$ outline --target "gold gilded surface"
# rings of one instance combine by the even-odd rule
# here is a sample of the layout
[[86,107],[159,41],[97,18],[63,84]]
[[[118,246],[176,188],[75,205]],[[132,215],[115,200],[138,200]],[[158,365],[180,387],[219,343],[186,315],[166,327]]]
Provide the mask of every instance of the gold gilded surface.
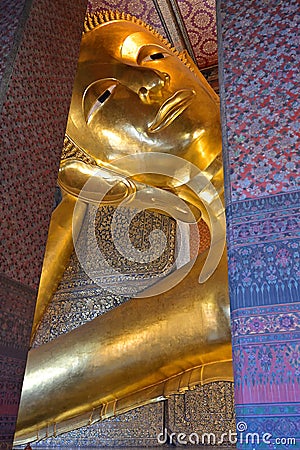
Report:
[[[41,291],[52,292],[47,289],[48,278],[59,279],[65,266],[58,265],[70,254],[71,211],[83,184],[93,178],[94,184],[80,204],[84,210],[84,203],[93,203],[99,192],[106,192],[104,202],[116,204],[148,185],[140,206],[149,205],[149,195],[154,201],[153,208],[158,210],[168,202],[170,190],[199,212],[198,220],[204,210],[202,201],[213,192],[209,187],[193,194],[187,184],[193,176],[190,163],[206,173],[207,179],[217,183],[218,193],[222,192],[222,169],[220,164],[221,138],[218,101],[214,92],[191,64],[186,53],[179,54],[162,38],[139,20],[115,13],[87,17],[70,109],[65,146],[70,155],[61,161],[59,183],[70,202],[69,210],[62,207],[57,210],[59,224],[61,220],[65,227],[53,227],[49,237],[49,254],[55,254],[56,242],[67,242],[67,250],[57,257],[46,262],[45,270],[48,274],[41,282]],[[153,288],[152,293],[162,284],[162,294],[150,297],[134,298],[75,330],[29,352],[19,413],[15,442],[20,443],[53,435],[118,414],[209,381],[232,380],[231,353],[226,255],[222,259],[213,275],[203,284],[197,282],[207,254],[200,255],[188,276],[170,290],[182,272],[186,273],[187,265],[167,276]],[[118,164],[121,156],[140,154],[137,166],[147,161],[144,155],[163,153],[181,157],[180,177],[177,177],[178,163],[167,167],[171,176],[161,175],[145,170],[142,175],[129,177],[132,169]],[[36,307],[45,310],[49,297],[45,293]],[[214,217],[215,222],[223,207],[220,202]],[[78,154],[87,155],[81,159]]]
[[[90,448],[120,448],[162,447],[162,440],[170,441],[164,433],[165,428],[169,431],[169,436],[174,432],[172,442],[175,446],[178,442],[176,438],[182,431],[188,436],[194,433],[198,433],[200,443],[203,433],[214,433],[216,437],[216,442],[220,442],[222,434],[226,437],[235,432],[236,426],[235,420],[233,382],[218,381],[200,386],[183,394],[172,395],[167,400],[135,409],[122,415],[65,433],[56,437],[47,438],[31,446],[38,448],[52,448],[69,449],[81,447]],[[228,439],[228,447],[235,447]],[[227,441],[225,437],[223,447]],[[160,434],[160,442],[157,441]],[[220,447],[216,445],[214,449]]]
[[64,192],[67,192],[71,195],[78,197],[86,182],[91,179],[92,183],[89,189],[86,193],[86,197],[80,197],[88,203],[99,203],[99,195],[103,194],[102,204],[116,204],[120,203],[135,192],[135,185],[128,179],[119,175],[117,172],[109,171],[84,162],[76,159],[69,159],[61,161],[58,179],[59,184]]
[[[121,289],[127,286],[128,291],[132,282],[143,284],[145,279],[159,273],[169,274],[172,269],[176,255],[176,222],[167,216],[147,211],[142,211],[133,218],[129,231],[132,244],[141,251],[145,251],[149,246],[149,236],[152,231],[159,229],[164,233],[168,241],[168,245],[158,259],[142,264],[129,260],[123,255],[119,253],[113,244],[112,233],[112,223],[116,207],[110,206],[105,206],[98,209],[96,216],[96,227],[95,231],[98,244],[107,261],[116,269],[116,273],[112,274],[102,265],[97,251],[88,253],[90,260],[101,274],[101,283],[96,284],[86,273],[81,266],[75,251],[71,255],[70,262],[41,322],[33,343],[35,347],[39,346],[63,334],[68,332],[123,303],[132,296],[123,296],[120,292],[115,294],[104,289],[104,282],[112,286],[117,286]],[[85,236],[81,245],[88,246],[90,239],[92,215],[94,206],[89,204],[82,225],[81,233],[76,242],[81,242],[81,234]],[[122,208],[121,222],[130,214],[127,208]],[[122,240],[123,228],[119,229],[118,239]],[[209,234],[207,229],[205,234]]]
[[[67,128],[67,135],[74,144],[93,158],[100,165],[114,169],[114,162],[122,156],[144,152],[166,152],[180,157],[194,164],[204,171],[221,151],[221,139],[219,109],[215,94],[208,84],[191,69],[192,62],[188,62],[185,53],[178,55],[162,37],[138,20],[124,20],[121,14],[110,14],[116,20],[112,20],[100,14],[87,19],[81,47],[78,67],[71,104]],[[167,187],[176,185],[175,176],[172,181],[149,174],[143,181],[154,186]],[[188,166],[186,175],[188,180],[189,175]]]
[[74,207],[76,202],[75,198],[69,195],[64,195],[62,201],[54,211],[51,218],[41,277],[40,282],[37,301],[32,330],[32,338],[34,336],[50,301],[59,284],[62,275],[68,264],[73,249],[72,220],[74,227],[80,228],[86,211],[86,206],[82,203],[80,208],[77,211],[77,215],[73,216]]
[[48,438],[42,440],[38,443],[32,445],[33,448],[44,448],[76,449],[81,448],[98,449],[110,447],[116,449],[120,447],[124,450],[127,447],[134,447],[138,448],[147,447],[156,447],[159,445],[157,441],[157,435],[162,431],[164,420],[164,402],[157,403],[138,408],[114,418],[107,419],[104,421],[80,428],[80,429],[65,433],[56,437]]
[[[101,205],[118,205],[124,201],[126,202],[126,206],[130,208],[132,199],[134,199],[134,208],[138,207],[145,208],[151,204],[153,210],[157,210],[164,211],[168,208],[168,213],[171,217],[175,216],[179,220],[192,223],[201,219],[203,206],[198,197],[194,195],[187,198],[183,193],[185,186],[178,186],[171,191],[187,203],[194,214],[190,215],[178,202],[174,202],[174,196],[166,190],[153,187],[127,177],[109,169],[84,162],[79,159],[68,159],[61,161],[58,179],[58,183],[63,191],[75,197],[79,198],[81,202],[98,205],[101,196]],[[143,180],[144,175],[138,177]],[[138,197],[134,196],[138,192]]]
[[[118,13],[106,12],[87,17],[81,47],[77,73],[75,81],[58,181],[64,192],[77,197],[87,180],[97,173],[92,191],[87,192],[84,201],[92,202],[110,185],[114,188],[105,196],[102,203],[115,204],[125,199],[137,190],[141,191],[147,182],[150,186],[141,203],[154,202],[154,210],[163,211],[171,204],[167,192],[156,188],[171,189],[177,196],[185,201],[198,221],[203,216],[207,220],[206,211],[199,199],[183,185],[179,186],[176,176],[177,164],[168,170],[174,173],[173,177],[147,173],[137,176],[135,180],[127,179],[125,166],[122,173],[116,173],[114,162],[124,155],[152,152],[168,153],[183,158],[180,177],[188,181],[190,177],[190,166],[183,164],[185,160],[194,164],[207,175],[221,192],[223,188],[222,175],[220,171],[221,139],[218,97],[185,51],[178,54],[165,39],[140,20]],[[50,294],[39,295],[33,329],[33,336],[54,290],[48,290],[44,276],[39,289]],[[62,276],[63,270],[58,271],[58,258],[51,258],[54,262],[52,269],[47,269],[48,263],[43,264],[47,273],[55,272],[54,279],[59,280]],[[64,240],[65,232],[58,228],[51,232],[48,239],[54,242]],[[179,205],[169,212],[181,220],[188,220]],[[71,236],[70,217],[65,222],[64,229],[69,225],[69,236]],[[57,216],[67,214],[60,207]],[[70,244],[68,252],[64,257],[66,261],[72,249]],[[49,249],[49,255],[57,251],[53,244],[53,250]],[[221,181],[215,179],[219,169]]]
[[82,421],[82,416],[94,420],[109,417],[200,383],[219,380],[232,380],[229,311],[226,278],[227,264],[225,254],[216,271],[204,285],[198,284],[198,274],[206,254],[197,260],[190,274],[179,285],[159,296],[133,299],[69,333],[56,339],[49,343],[30,351],[23,388],[15,440],[20,443],[58,431],[67,431],[69,420],[74,429]]

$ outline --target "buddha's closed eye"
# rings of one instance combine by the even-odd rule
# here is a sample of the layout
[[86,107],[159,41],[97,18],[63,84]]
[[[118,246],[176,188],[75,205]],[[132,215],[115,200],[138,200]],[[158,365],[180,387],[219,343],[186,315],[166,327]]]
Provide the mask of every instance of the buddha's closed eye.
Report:
[[168,50],[162,48],[162,47],[154,45],[147,45],[145,46],[144,46],[139,50],[137,58],[137,62],[139,65],[143,65],[144,63],[151,62],[159,60],[162,60],[172,55],[167,51]]
[[[88,98],[89,107],[87,109],[86,120],[88,124],[89,124],[93,117],[96,113],[108,100],[111,96],[117,85],[117,83],[113,82],[109,85],[103,86],[102,89],[96,90],[93,93],[94,100],[90,102]],[[98,95],[99,91],[101,91],[100,95]]]
[[97,101],[101,103],[102,104],[108,99],[111,94],[111,90],[107,89],[104,93],[100,95]]
[[163,53],[159,52],[158,53],[154,53],[144,58],[143,61],[146,62],[148,60],[155,60],[164,59],[165,57],[165,55]]

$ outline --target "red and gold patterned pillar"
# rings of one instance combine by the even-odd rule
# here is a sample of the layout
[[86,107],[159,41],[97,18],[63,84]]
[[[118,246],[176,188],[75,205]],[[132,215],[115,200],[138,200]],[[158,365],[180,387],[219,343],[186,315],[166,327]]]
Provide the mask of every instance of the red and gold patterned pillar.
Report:
[[20,1],[4,0],[1,4],[1,33],[0,98],[1,116],[0,120],[2,201],[2,222],[1,235],[2,245],[0,279],[1,302],[0,307],[0,448],[11,448],[17,413],[38,285],[50,216],[52,210],[56,179],[79,48],[82,26],[86,5],[86,1],[32,0]]
[[242,0],[218,0],[220,83],[223,129],[228,233],[229,277],[232,318],[233,352],[235,379],[235,395],[238,436],[238,448],[299,448],[295,440],[299,437],[300,362],[299,343],[299,279],[300,275],[299,208],[300,185],[299,180],[299,2],[295,0],[280,1]]

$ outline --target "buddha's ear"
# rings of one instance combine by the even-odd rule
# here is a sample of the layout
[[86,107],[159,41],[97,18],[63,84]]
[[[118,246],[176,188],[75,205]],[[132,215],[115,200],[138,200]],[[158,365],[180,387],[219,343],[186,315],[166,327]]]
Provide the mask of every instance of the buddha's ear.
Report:
[[186,65],[191,69],[200,80],[201,82],[204,86],[206,90],[216,103],[219,105],[220,101],[220,99],[218,95],[211,86],[206,79],[199,69],[186,49],[185,49],[179,53],[178,56],[184,63]]

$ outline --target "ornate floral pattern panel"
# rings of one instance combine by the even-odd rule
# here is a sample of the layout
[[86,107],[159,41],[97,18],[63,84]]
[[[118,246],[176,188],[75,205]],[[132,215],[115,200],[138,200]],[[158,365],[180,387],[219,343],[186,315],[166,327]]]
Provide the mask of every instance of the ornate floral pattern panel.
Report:
[[196,0],[192,1],[182,0],[178,0],[178,5],[186,27],[194,52],[197,63],[200,69],[216,65],[218,60],[216,17],[216,8],[215,1],[209,0]]
[[131,1],[123,0],[88,0],[88,12],[92,13],[102,9],[105,10],[118,10],[135,16],[141,19],[152,26],[164,36],[165,36],[165,32],[158,14],[152,1],[146,0]]
[[[260,436],[266,435],[265,441],[268,442],[269,448],[276,448],[274,441],[276,440],[277,444],[277,448],[288,450],[297,449],[299,446],[299,440],[297,437],[299,426],[299,414],[300,412],[299,405],[294,403],[288,403],[284,404],[273,402],[275,403],[240,405],[236,405],[236,412],[239,417],[243,417],[243,421],[241,421],[239,427],[245,431],[240,436],[250,436],[249,441],[253,439],[254,442],[257,442],[257,434]],[[258,448],[264,449],[266,444],[262,443],[261,447],[255,447]],[[275,429],[276,431],[276,436],[271,432]],[[274,438],[269,439],[269,434]],[[249,446],[248,448],[254,448]]]
[[[247,308],[235,311],[232,316],[233,324],[233,356],[234,360],[236,409],[238,430],[244,433],[256,433],[260,441],[267,433],[270,445],[281,444],[281,448],[287,449],[298,448],[300,440],[299,431],[299,417],[300,413],[299,396],[300,368],[300,351],[299,340],[300,336],[299,313],[299,304],[293,303],[284,305]],[[239,433],[242,440],[243,433]],[[246,446],[241,448],[251,448]]]
[[[229,284],[232,314],[232,335],[237,422],[239,431],[259,434],[260,440],[265,433],[270,433],[272,445],[278,442],[299,442],[299,431],[297,427],[300,412],[298,388],[300,380],[300,354],[299,297],[300,262],[299,191],[290,193],[233,203],[227,209],[229,252]],[[251,448],[242,444],[239,448]]]
[[235,415],[233,399],[233,382],[215,382],[202,386],[198,386],[195,390],[186,392],[185,394],[175,395],[165,401],[139,408],[111,419],[96,423],[90,426],[69,432],[55,438],[48,438],[32,445],[32,448],[57,448],[66,449],[82,447],[87,448],[159,448],[163,445],[172,446],[177,446],[183,435],[188,445],[194,447],[195,439],[199,440],[199,444],[211,444],[211,448],[235,448]]
[[[167,443],[170,445],[179,445],[182,439],[187,445],[192,447],[196,445],[202,446],[215,447],[235,448],[234,438],[235,428],[235,419],[233,383],[227,382],[216,382],[201,386],[197,386],[195,390],[186,392],[184,395],[175,395],[168,400],[168,412],[167,416],[169,437]],[[184,433],[184,437],[179,435]],[[229,438],[232,434],[232,439]]]
[[[216,446],[219,441],[222,433],[234,432],[235,420],[233,400],[233,382],[216,382],[203,386],[198,386],[195,390],[171,397],[166,401],[136,409],[127,413],[53,438],[49,438],[32,445],[33,448],[111,447],[159,447],[166,434],[165,429],[171,430],[176,433],[184,432],[188,435],[196,431],[201,439],[206,430],[216,433]],[[74,251],[69,265],[38,330],[35,340],[34,347],[39,346],[69,331],[123,303],[128,297],[111,293],[94,283],[83,270]],[[137,267],[117,252],[111,238],[111,224],[115,208],[111,207],[99,208],[96,218],[96,234],[101,251],[106,254],[107,258],[118,270],[124,284],[132,278],[141,279],[151,272],[169,271],[176,255],[175,228],[175,220],[161,214],[144,211],[132,220],[129,230],[134,245],[143,251],[149,245],[148,237],[153,228],[162,230],[168,238],[169,245],[167,250],[156,260],[144,267],[140,265],[138,272]],[[209,245],[209,235],[207,226],[202,220],[198,225],[202,237],[200,251],[204,251]],[[93,215],[92,206],[85,219],[82,235],[86,237],[82,244],[88,249],[88,242],[91,237],[87,230]],[[118,283],[117,279],[110,277],[110,283]],[[129,213],[124,207],[124,215]],[[89,259],[94,260],[91,254]],[[119,220],[124,220],[122,215]]]
[[226,104],[226,126],[222,132],[226,144],[228,163],[228,202],[277,194],[281,192],[290,192],[299,189],[300,183],[299,126],[300,120],[299,87],[298,23],[299,5],[297,0],[290,0],[286,2],[276,1],[272,3],[251,1],[239,2],[230,1],[225,4],[221,3],[221,10],[219,16],[220,31],[219,36],[224,41],[220,49],[222,71],[221,75],[226,91],[223,95],[223,100]]
[[163,415],[164,405],[162,402],[139,408],[114,418],[99,422],[87,427],[83,427],[77,430],[63,434],[63,435],[46,439],[32,445],[32,448],[40,449],[51,448],[69,449],[86,448],[125,448],[132,447],[137,448],[158,446],[157,436],[161,431],[163,427],[164,413]]
[[[296,93],[298,73],[298,64],[296,56],[298,35],[297,17],[299,6],[296,0],[267,2],[219,0],[218,5],[218,17],[220,44],[221,108],[222,113],[227,211],[230,298],[231,298],[237,427],[239,434],[238,449],[254,448],[251,440],[246,441],[246,433],[256,433],[255,440],[260,439],[260,448],[296,448],[299,443],[299,386],[300,363],[299,348],[299,280],[300,276],[299,257],[300,240],[299,213],[299,97]],[[268,434],[268,443],[262,441],[264,433]]]
[[233,327],[234,354],[237,362],[235,366],[237,403],[242,403],[238,400],[242,400],[248,403],[267,403],[271,397],[275,402],[279,402],[283,399],[294,402],[296,386],[300,381],[300,349],[299,345],[300,329],[300,317],[298,305],[294,303],[285,305],[250,308],[236,311],[232,315]]
[[0,411],[0,448],[11,448],[24,373],[37,291],[53,201],[53,196],[72,88],[74,73],[77,62],[82,24],[85,8],[85,1],[71,2],[48,1],[30,2],[17,2],[5,0],[1,5],[1,61],[0,72],[4,74],[1,96],[1,113],[0,126],[2,174],[2,214],[1,235],[3,246],[1,254],[1,284],[1,322],[0,367],[1,374]]
[[[24,13],[24,8],[25,0],[19,1],[17,3],[11,0],[6,0],[1,3],[0,40],[0,73],[1,95],[1,100],[3,91],[5,88],[2,84],[2,80],[6,84],[8,80],[7,78],[11,68],[11,64],[14,59],[17,46],[18,35],[20,35],[20,19]],[[4,73],[6,73],[6,79],[3,80]]]
[[[15,280],[37,289],[38,285],[44,251],[42,242],[46,242],[60,157],[78,54],[83,16],[84,2],[79,2],[70,15],[66,15],[67,3],[61,10],[53,2],[51,8],[47,8],[46,3],[41,2],[33,8],[27,22],[14,64],[14,68],[2,111],[0,129],[3,170],[2,178],[3,182],[3,205],[7,206],[3,215],[2,234],[5,245],[1,255],[1,263],[2,271]],[[55,54],[49,53],[49,46],[55,50]],[[55,122],[55,131],[50,127]]]
[[21,391],[22,386],[27,354],[27,342],[28,344],[31,328],[27,325],[31,324],[36,293],[35,291],[19,283],[14,282],[1,274],[0,279],[0,288],[1,302],[0,319],[1,323],[0,334],[0,371],[1,375],[0,390],[0,449],[2,443],[4,448],[8,448],[13,438]]
[[298,295],[300,272],[300,262],[299,258],[300,246],[300,213],[299,209],[300,197],[299,192],[292,192],[288,194],[282,194],[250,201],[232,203],[227,209],[227,236],[230,246],[228,254],[229,262],[229,272],[231,304],[233,309],[247,307],[253,305],[266,305],[288,303],[299,299]]
[[[118,208],[122,213],[116,220],[118,232],[114,235],[115,241],[112,238],[112,222],[114,218],[115,208],[111,206],[100,207],[97,211],[97,207],[89,206],[77,244],[87,250],[87,257],[91,276],[96,266],[98,281],[98,285],[86,274],[74,252],[58,288],[48,308],[40,326],[35,340],[34,347],[53,339],[61,334],[68,332],[104,313],[126,301],[130,298],[131,284],[143,286],[145,280],[151,281],[152,274],[167,273],[171,270],[175,260],[176,244],[176,222],[172,219],[161,214],[144,211],[136,215],[131,222],[129,228],[129,235],[133,246],[141,251],[145,251],[149,245],[149,234],[155,229],[160,229],[168,239],[169,244],[159,258],[149,263],[137,263],[126,258],[115,246],[116,239],[120,246],[125,242],[128,246],[122,227],[130,217],[130,210],[123,208]],[[91,242],[94,231],[93,220],[96,208],[97,212],[95,220],[96,226],[96,237],[99,248],[91,250]],[[203,245],[207,244],[207,229],[203,224],[201,228],[205,233]],[[103,287],[108,286],[117,288],[110,291]],[[105,262],[101,261],[104,254]],[[113,271],[107,268],[113,267]],[[127,293],[123,293],[125,288]]]

